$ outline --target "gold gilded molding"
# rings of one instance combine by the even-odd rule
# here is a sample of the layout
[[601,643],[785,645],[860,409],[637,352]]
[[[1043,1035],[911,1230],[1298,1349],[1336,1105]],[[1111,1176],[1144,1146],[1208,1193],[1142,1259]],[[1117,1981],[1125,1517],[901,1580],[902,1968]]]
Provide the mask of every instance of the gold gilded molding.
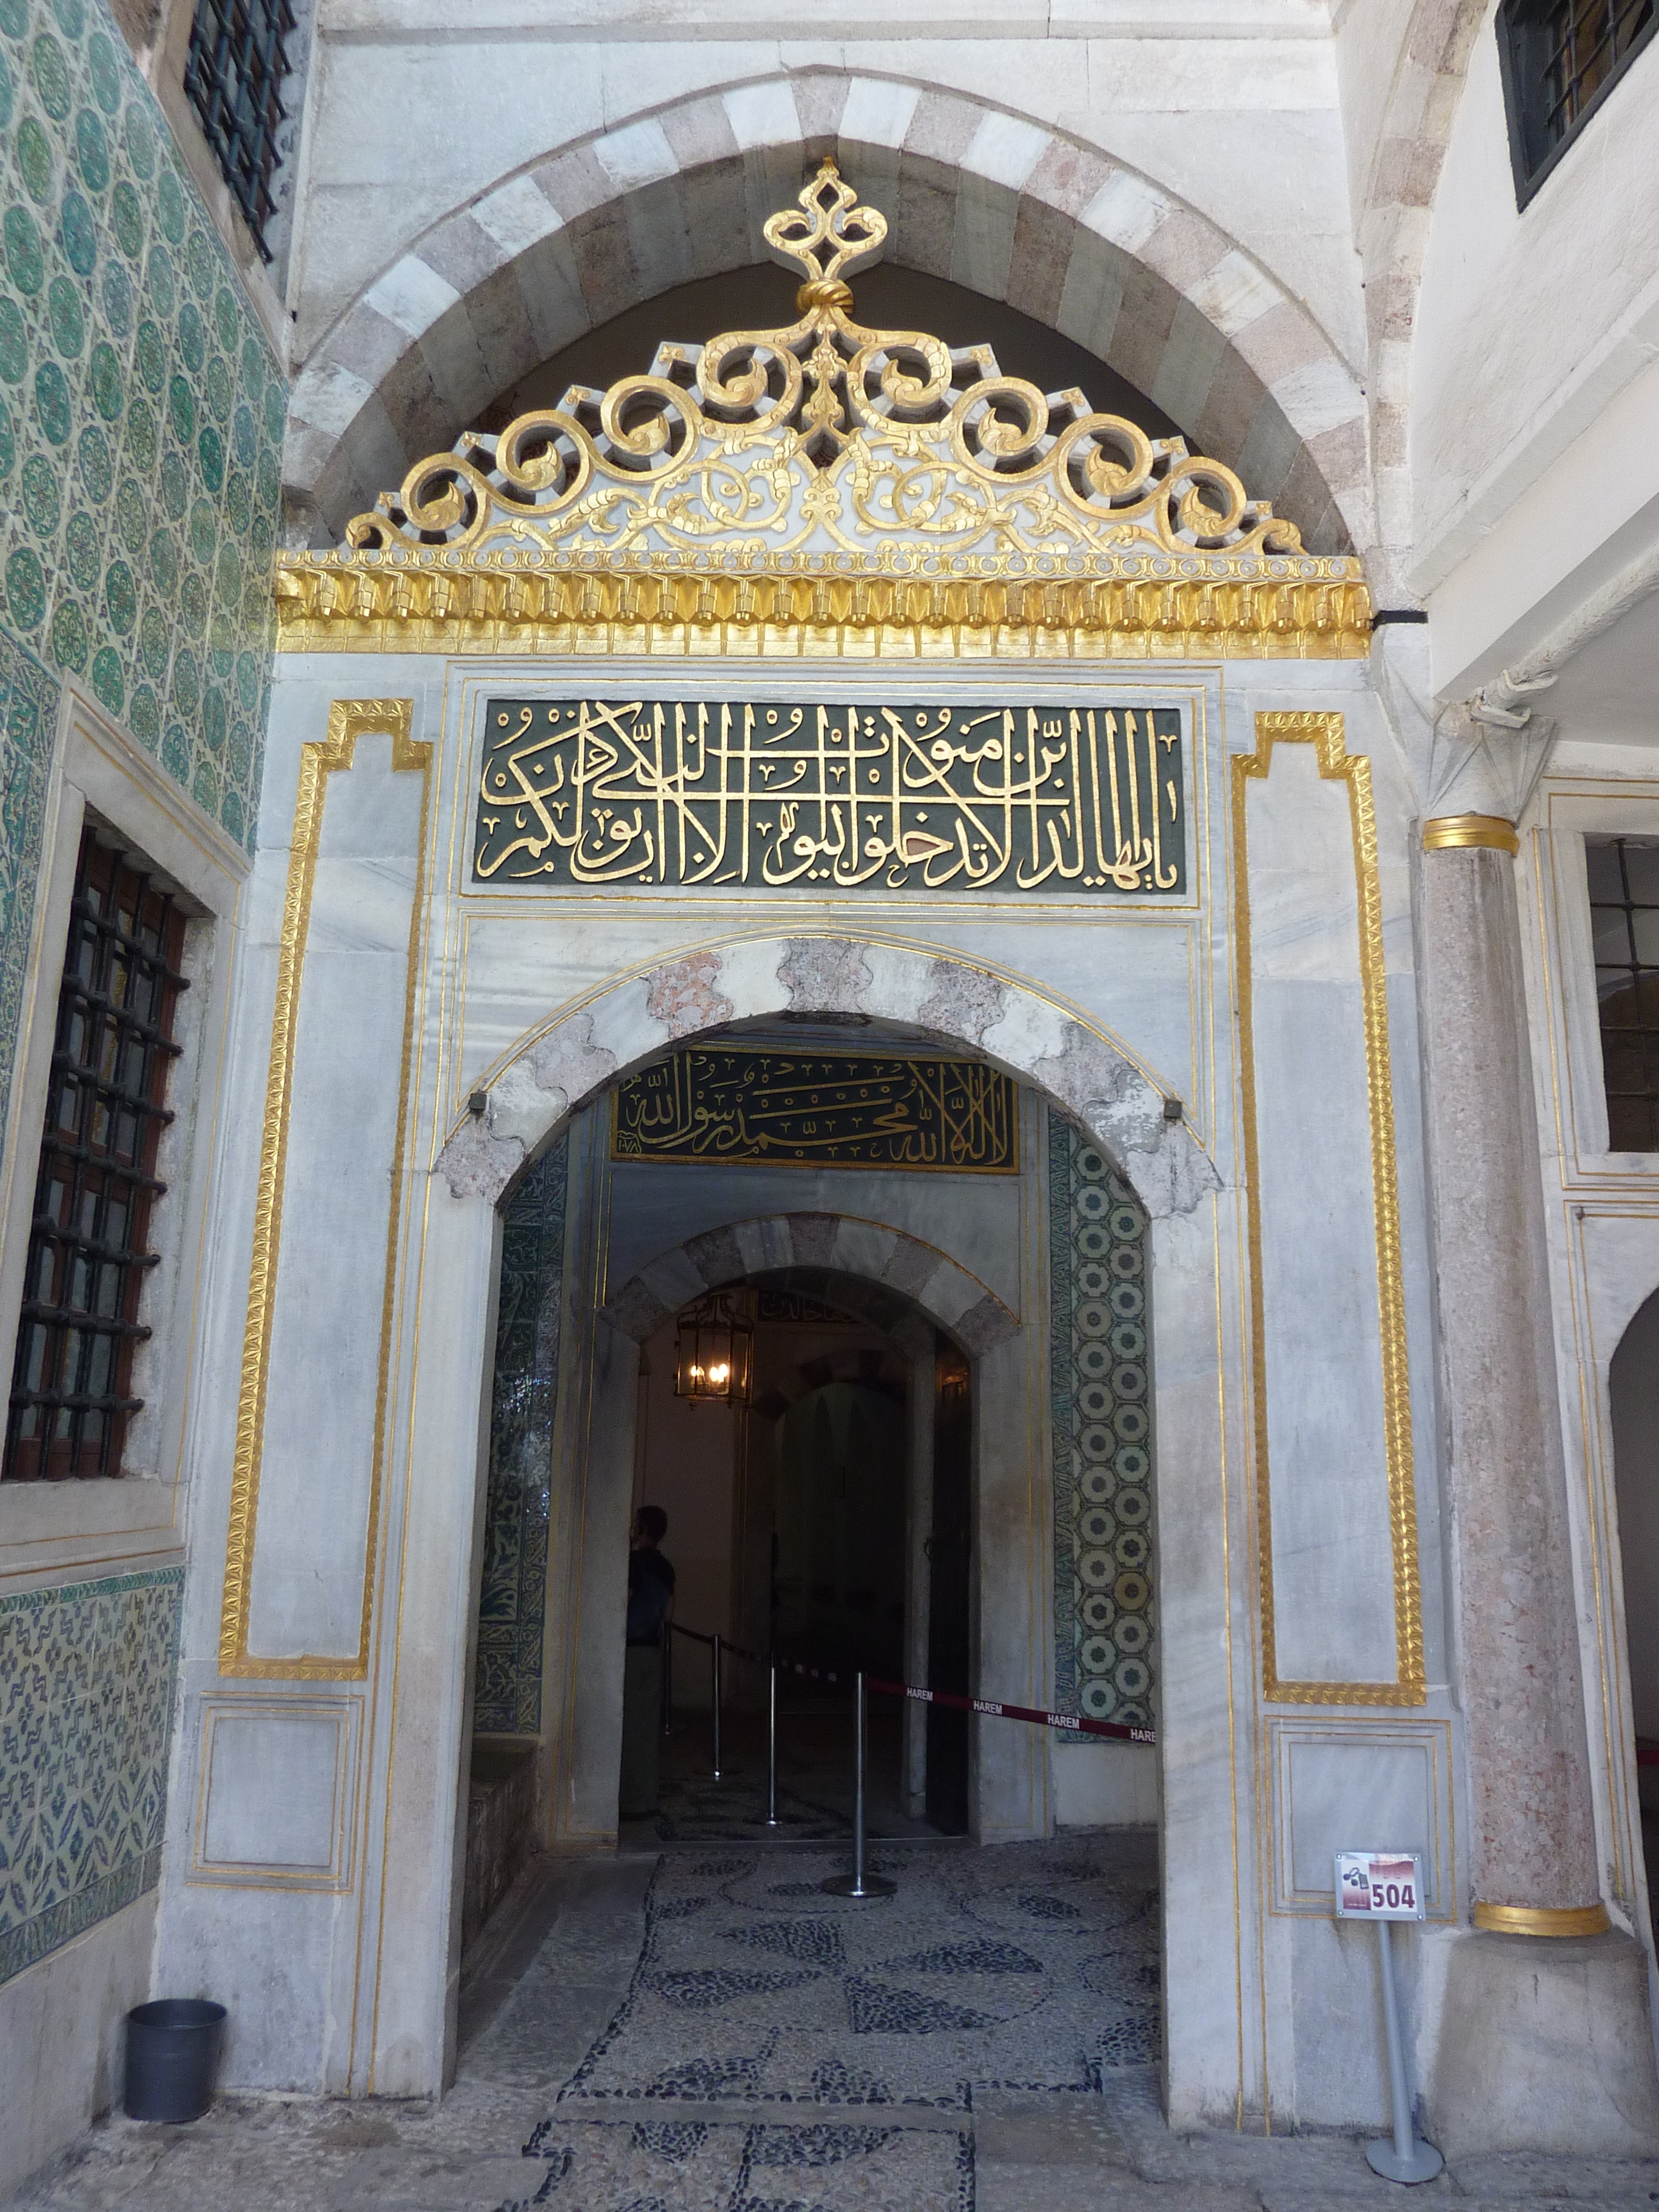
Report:
[[1052,578],[1012,576],[998,556],[933,563],[951,574],[898,574],[902,549],[884,548],[854,557],[793,556],[787,572],[771,555],[704,555],[672,569],[640,559],[605,564],[513,551],[452,555],[424,548],[389,553],[307,552],[281,556],[275,580],[281,652],[429,653],[452,656],[874,659],[1364,659],[1370,652],[1370,599],[1355,562],[1195,556],[1183,560],[1091,559],[1085,574]]
[[793,206],[766,220],[767,243],[805,273],[792,324],[659,346],[649,374],[624,377],[604,392],[573,385],[557,405],[523,414],[498,434],[468,431],[349,522],[339,551],[282,556],[275,580],[282,649],[509,653],[756,652],[960,656],[982,652],[1156,656],[1359,658],[1369,651],[1370,605],[1359,560],[1317,555],[1224,465],[1091,407],[1080,390],[1048,393],[1001,370],[989,345],[952,348],[927,331],[868,328],[853,320],[848,273],[881,252],[888,227],[825,161]]
[[[256,1201],[222,1613],[219,1670],[223,1676],[289,1680],[356,1680],[367,1675],[386,1437],[398,1220],[400,1207],[434,745],[411,740],[412,699],[335,701],[331,706],[326,738],[302,744],[283,921]],[[354,1656],[252,1657],[248,1653],[249,1612],[269,1363],[301,978],[328,777],[351,769],[357,738],[364,733],[391,735],[393,771],[421,774],[422,793],[406,974],[404,1024],[359,1647]]]
[[1491,848],[1515,855],[1520,848],[1514,823],[1506,818],[1471,812],[1431,819],[1424,824],[1421,846],[1425,851],[1465,848]]
[[[1264,1698],[1269,1701],[1305,1705],[1419,1705],[1426,1699],[1417,1536],[1413,1461],[1376,836],[1369,759],[1346,753],[1340,713],[1263,712],[1255,716],[1256,750],[1232,761],[1231,802],[1236,876],[1235,925],[1249,1282],[1254,1437],[1261,1508],[1260,1565]],[[1254,1053],[1246,799],[1250,780],[1267,781],[1275,743],[1313,743],[1320,776],[1346,786],[1356,880],[1370,1138],[1384,1422],[1393,1564],[1397,1677],[1393,1683],[1289,1681],[1279,1679],[1276,1658],[1260,1182]]]
[[1478,1929],[1534,1937],[1567,1938],[1590,1936],[1607,1931],[1611,1924],[1605,1904],[1600,1902],[1576,1908],[1549,1908],[1504,1905],[1476,1902],[1473,1909],[1473,1923]]

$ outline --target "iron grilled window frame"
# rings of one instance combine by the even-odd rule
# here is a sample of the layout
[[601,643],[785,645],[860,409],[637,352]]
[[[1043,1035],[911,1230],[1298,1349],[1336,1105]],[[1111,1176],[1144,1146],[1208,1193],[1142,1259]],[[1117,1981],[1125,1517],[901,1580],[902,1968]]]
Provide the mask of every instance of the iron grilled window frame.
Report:
[[[1577,64],[1574,12],[1585,0],[1501,0],[1496,24],[1517,210],[1523,210],[1659,29],[1659,0],[1591,0],[1601,14],[1604,26],[1586,61]],[[1606,73],[1580,104],[1577,89],[1586,71],[1610,40],[1613,50]],[[1564,80],[1555,74],[1563,61],[1575,64]]]
[[[1659,843],[1649,837],[1590,833],[1585,842],[1603,1079],[1612,1152],[1659,1152]],[[1620,896],[1608,896],[1605,884],[1598,890],[1598,857],[1611,854],[1617,865]],[[1633,890],[1628,854],[1632,848],[1650,856],[1646,885]],[[1614,949],[1602,933],[1607,916],[1621,916],[1623,944],[1619,958],[1607,957]],[[1645,1143],[1620,1142],[1632,1133],[1630,1123],[1638,1116],[1645,1118]],[[1651,917],[1638,939],[1638,917]],[[1616,1007],[1627,1018],[1610,1021],[1609,1012]]]
[[279,92],[289,70],[285,41],[297,26],[290,0],[196,0],[183,86],[216,161],[264,262],[272,260],[264,232],[276,210],[270,186],[276,166],[276,132],[286,116]]
[[0,1480],[27,1484],[119,1476],[127,1426],[143,1402],[131,1392],[132,1355],[151,1332],[137,1317],[142,1284],[158,1258],[147,1246],[152,1206],[166,1187],[155,1173],[161,1133],[174,1118],[164,1103],[169,1069],[183,1049],[172,1036],[179,997],[190,985],[180,969],[186,915],[134,856],[88,826],[82,834],[59,997]]

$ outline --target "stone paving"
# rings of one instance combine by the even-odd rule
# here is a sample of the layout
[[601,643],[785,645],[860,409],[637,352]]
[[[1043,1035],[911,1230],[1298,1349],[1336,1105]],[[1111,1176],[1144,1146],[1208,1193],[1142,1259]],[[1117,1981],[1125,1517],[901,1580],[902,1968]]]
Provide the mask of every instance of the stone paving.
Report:
[[[1172,2136],[1161,2118],[1148,2048],[1156,2030],[1156,1923],[1150,1838],[1066,1836],[1052,1845],[883,1844],[878,1856],[901,1884],[893,1901],[852,1907],[816,1888],[831,1855],[822,1847],[737,1851],[700,1846],[581,1863],[542,1862],[520,1882],[468,1962],[458,2080],[441,2106],[228,2096],[193,2127],[170,2129],[106,2119],[11,2202],[18,2212],[1307,2212],[1401,2200],[1348,2137]],[[1659,2164],[1507,2156],[1464,2160],[1419,2195],[1475,2206],[1632,2207],[1659,2203]]]

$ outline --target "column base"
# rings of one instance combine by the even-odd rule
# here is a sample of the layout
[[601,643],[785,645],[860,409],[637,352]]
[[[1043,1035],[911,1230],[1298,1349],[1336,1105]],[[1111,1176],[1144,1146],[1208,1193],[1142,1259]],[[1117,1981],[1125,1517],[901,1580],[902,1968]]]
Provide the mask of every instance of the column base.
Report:
[[1456,1941],[1447,1954],[1436,2055],[1427,2085],[1427,2134],[1452,2158],[1498,2150],[1626,2156],[1659,2153],[1659,2083],[1650,2021],[1646,1954],[1632,1936],[1613,1932],[1548,1940],[1479,1931]]

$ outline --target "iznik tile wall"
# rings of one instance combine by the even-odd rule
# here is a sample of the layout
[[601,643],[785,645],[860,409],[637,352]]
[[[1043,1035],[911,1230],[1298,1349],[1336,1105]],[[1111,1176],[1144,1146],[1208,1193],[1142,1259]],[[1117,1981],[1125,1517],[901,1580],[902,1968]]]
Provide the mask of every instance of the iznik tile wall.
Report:
[[[278,364],[103,0],[0,0],[0,1100],[6,1097],[25,988],[51,754],[64,678],[76,678],[234,839],[252,843],[272,648],[271,557],[277,538],[285,388]],[[34,1592],[0,1602],[0,1979],[26,1967],[155,1884],[161,1843],[181,1570]]]
[[556,1412],[565,1225],[568,1145],[562,1137],[526,1175],[505,1208],[475,1690],[474,1725],[478,1732],[535,1735],[540,1729],[543,1641],[555,1419]]
[[236,840],[251,843],[255,822],[272,647],[271,556],[277,539],[285,386],[278,365],[182,165],[168,131],[101,0],[0,0],[0,1072],[9,1065],[30,921],[58,677],[73,674]]
[[[1131,1190],[1087,1139],[1053,1114],[1048,1116],[1051,1316],[1051,1417],[1054,1443],[1055,1693],[1057,1709],[1131,1725],[1152,1725],[1154,1643],[1152,1525],[1152,1449],[1146,1291],[1146,1219]],[[1089,1741],[1056,1730],[1062,1744]]]
[[176,1567],[0,1598],[0,1982],[19,1972],[157,1884],[164,1822],[167,1760],[184,1569]]

